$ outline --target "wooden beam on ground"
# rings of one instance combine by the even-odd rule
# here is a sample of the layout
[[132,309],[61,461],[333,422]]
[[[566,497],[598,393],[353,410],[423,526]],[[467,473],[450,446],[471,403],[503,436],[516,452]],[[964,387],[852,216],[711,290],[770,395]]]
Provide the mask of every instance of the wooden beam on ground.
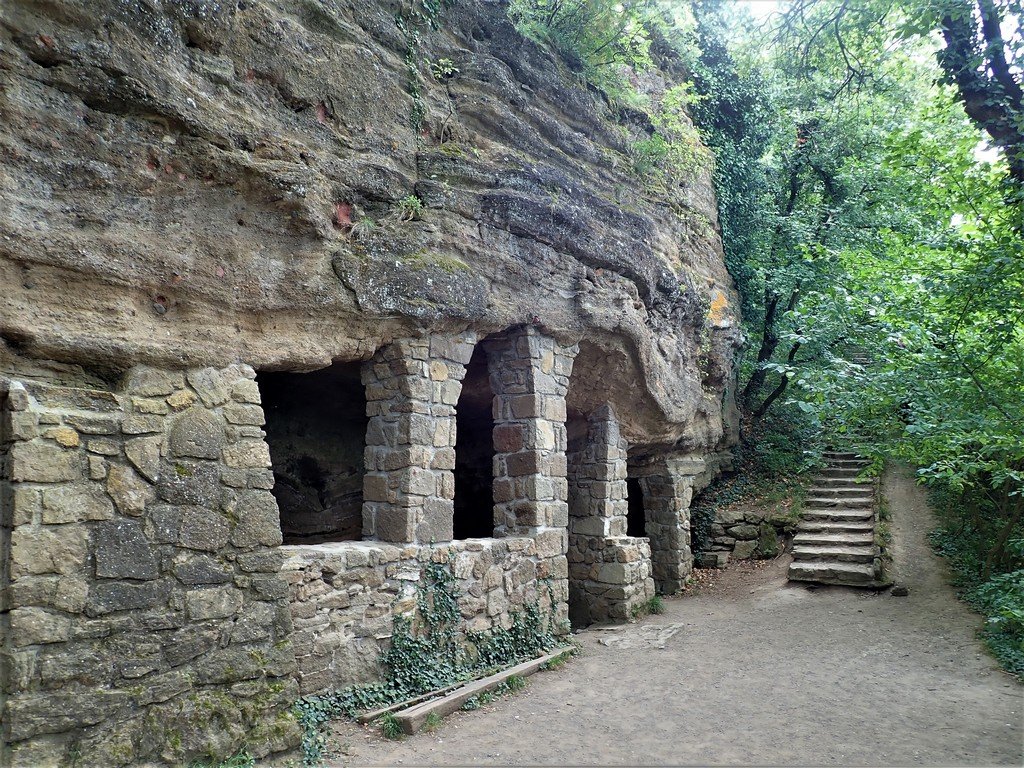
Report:
[[535,673],[545,664],[572,649],[571,647],[563,647],[532,660],[524,662],[485,678],[469,683],[442,697],[417,704],[395,714],[395,718],[400,724],[403,732],[410,735],[418,731],[431,712],[443,717],[459,709],[467,700],[494,688],[513,676],[527,677]]
[[372,722],[386,713],[405,708],[442,695],[467,684],[471,681],[463,680],[446,687],[432,691],[377,709],[363,713],[357,717],[357,722],[364,724]]

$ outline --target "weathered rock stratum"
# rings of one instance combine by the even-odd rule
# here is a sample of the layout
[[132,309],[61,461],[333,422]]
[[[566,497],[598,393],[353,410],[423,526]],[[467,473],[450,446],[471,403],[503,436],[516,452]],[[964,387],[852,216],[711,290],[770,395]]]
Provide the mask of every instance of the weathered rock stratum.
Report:
[[[714,229],[716,209],[707,171],[702,169],[669,197],[651,193],[630,170],[629,144],[643,129],[624,120],[555,55],[516,33],[501,2],[462,0],[441,13],[436,29],[409,20],[421,43],[413,47],[397,22],[409,4],[320,0],[241,2],[106,0],[87,2],[17,0],[2,8],[2,195],[0,218],[0,336],[6,361],[16,356],[77,364],[107,380],[131,363],[216,366],[243,359],[258,369],[312,369],[339,359],[363,359],[392,338],[428,329],[474,327],[484,332],[530,323],[585,344],[578,362],[604,378],[602,393],[577,392],[580,410],[609,399],[619,402],[626,431],[634,441],[710,446],[722,438],[722,395],[730,376],[738,305]],[[400,202],[412,194],[424,202],[420,219],[408,221]],[[448,58],[457,72],[436,80],[429,65]]]

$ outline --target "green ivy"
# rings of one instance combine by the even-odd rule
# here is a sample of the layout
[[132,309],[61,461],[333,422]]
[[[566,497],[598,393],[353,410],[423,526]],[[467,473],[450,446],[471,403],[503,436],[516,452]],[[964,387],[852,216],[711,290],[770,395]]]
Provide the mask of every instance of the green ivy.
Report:
[[[356,717],[360,712],[386,706],[533,658],[557,645],[555,603],[552,598],[550,611],[545,612],[537,601],[524,604],[522,611],[512,612],[510,628],[496,627],[484,632],[462,632],[458,602],[461,595],[451,561],[424,563],[417,589],[416,610],[413,616],[394,616],[391,643],[379,659],[383,681],[305,697],[295,702],[294,711],[303,730],[302,751],[304,765],[320,765],[326,744],[323,727],[329,720]],[[549,597],[553,597],[551,586],[547,584]]]
[[[396,24],[405,41],[405,54],[403,59],[406,71],[407,88],[413,103],[410,118],[411,127],[419,133],[426,116],[426,106],[423,100],[420,70],[421,38],[420,30],[425,27],[429,29],[438,29],[439,25],[438,20],[441,12],[451,6],[454,0],[419,0],[410,10],[398,13],[395,17]],[[457,72],[453,65],[452,73]]]

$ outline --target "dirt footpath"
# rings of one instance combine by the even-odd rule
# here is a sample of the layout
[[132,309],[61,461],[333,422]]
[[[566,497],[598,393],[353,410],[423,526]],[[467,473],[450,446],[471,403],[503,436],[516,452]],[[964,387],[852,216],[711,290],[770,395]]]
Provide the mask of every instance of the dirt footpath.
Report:
[[585,653],[561,670],[534,675],[525,691],[476,711],[450,717],[437,731],[396,742],[382,741],[375,730],[344,723],[337,728],[334,765],[592,765],[596,764],[807,765],[1020,765],[1022,761],[1024,688],[997,668],[975,637],[980,618],[954,599],[943,563],[929,552],[924,534],[933,525],[922,494],[906,473],[890,472],[883,486],[893,513],[898,579],[911,589],[907,598],[839,588],[789,586],[786,581],[787,556],[770,563],[736,565],[683,597],[668,600],[666,613],[620,629],[583,631],[578,636]]

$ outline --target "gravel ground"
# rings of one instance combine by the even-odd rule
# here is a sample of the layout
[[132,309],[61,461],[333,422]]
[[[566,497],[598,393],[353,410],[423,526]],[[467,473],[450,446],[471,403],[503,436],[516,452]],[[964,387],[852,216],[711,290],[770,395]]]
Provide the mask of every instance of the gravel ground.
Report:
[[905,471],[890,471],[882,484],[892,510],[897,579],[911,591],[907,597],[842,588],[791,586],[786,582],[787,555],[770,562],[736,564],[723,572],[698,572],[698,584],[686,595],[666,601],[667,612],[634,625],[579,633],[584,653],[562,669],[533,676],[525,690],[481,709],[448,718],[437,731],[396,742],[382,741],[376,729],[346,723],[336,726],[331,764],[343,765],[887,765],[1022,765],[1024,688],[996,666],[975,637],[981,619],[954,598],[944,564],[930,553],[924,534],[933,524],[922,493]]

